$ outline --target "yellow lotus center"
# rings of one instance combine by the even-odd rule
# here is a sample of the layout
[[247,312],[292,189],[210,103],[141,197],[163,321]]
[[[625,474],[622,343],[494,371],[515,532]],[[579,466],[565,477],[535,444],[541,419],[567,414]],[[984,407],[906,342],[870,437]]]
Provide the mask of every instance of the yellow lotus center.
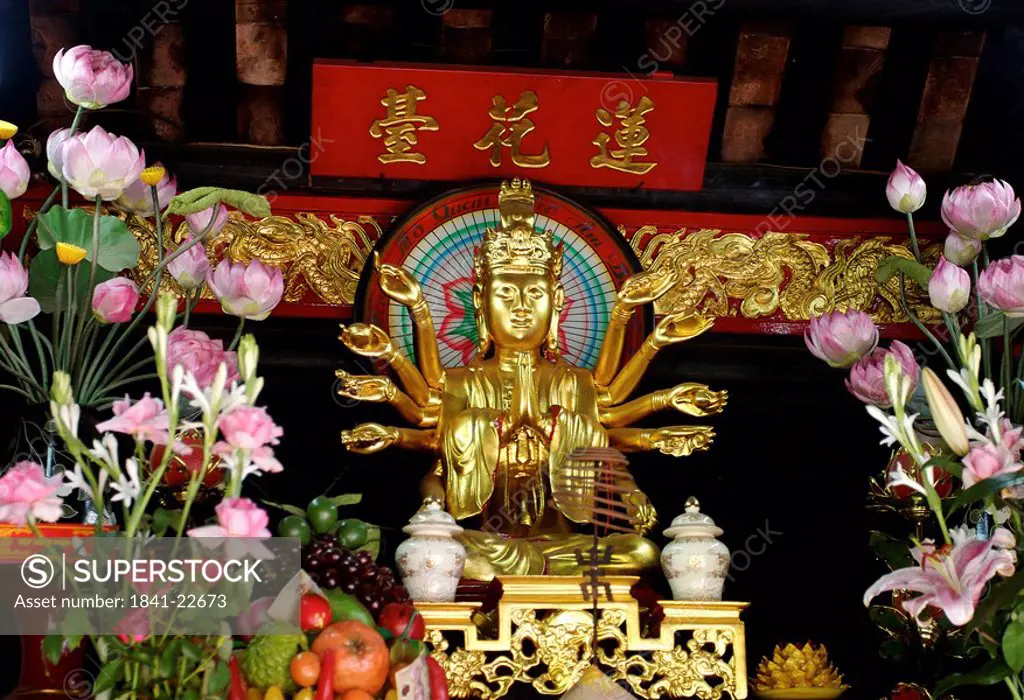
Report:
[[57,256],[60,262],[67,265],[74,265],[79,263],[86,257],[87,253],[86,249],[75,245],[63,242],[57,242],[56,247]]
[[162,179],[166,176],[166,171],[164,167],[158,165],[145,168],[140,175],[140,180],[145,184],[151,187],[158,185]]
[[18,131],[18,127],[12,123],[6,121],[0,120],[0,140],[12,139]]

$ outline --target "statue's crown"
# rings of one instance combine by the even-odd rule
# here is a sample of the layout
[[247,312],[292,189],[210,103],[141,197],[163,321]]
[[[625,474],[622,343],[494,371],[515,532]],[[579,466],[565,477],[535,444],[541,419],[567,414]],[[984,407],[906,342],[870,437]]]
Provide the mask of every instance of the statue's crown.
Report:
[[561,275],[562,245],[554,246],[552,231],[538,232],[535,227],[534,198],[531,183],[525,179],[515,178],[501,183],[499,194],[500,225],[496,228],[487,228],[484,233],[482,245],[476,254],[475,266],[478,279],[482,279],[487,273],[502,269],[511,269],[515,271],[537,271],[549,273],[557,279]]

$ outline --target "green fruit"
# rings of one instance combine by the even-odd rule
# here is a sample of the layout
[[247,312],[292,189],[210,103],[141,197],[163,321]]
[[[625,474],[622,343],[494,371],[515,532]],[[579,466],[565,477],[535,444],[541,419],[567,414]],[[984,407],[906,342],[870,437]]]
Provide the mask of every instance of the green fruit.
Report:
[[366,544],[369,538],[369,532],[366,523],[358,519],[346,519],[339,522],[337,527],[336,534],[340,544],[347,549],[353,550]]
[[280,537],[294,537],[299,539],[302,545],[307,545],[311,541],[312,535],[309,523],[302,517],[295,515],[288,515],[279,522],[278,533]]
[[264,625],[249,643],[242,665],[243,674],[250,684],[261,689],[277,686],[288,692],[292,692],[298,688],[291,677],[290,664],[296,653],[307,648],[307,637],[292,624],[272,621]]
[[336,622],[352,620],[364,623],[372,628],[376,628],[376,624],[372,615],[361,603],[358,599],[342,591],[334,589],[322,589],[322,593],[330,605],[332,613],[332,622]]
[[337,507],[328,499],[322,496],[313,499],[309,504],[307,508],[307,517],[314,533],[319,534],[323,534],[332,530],[337,522],[338,518]]

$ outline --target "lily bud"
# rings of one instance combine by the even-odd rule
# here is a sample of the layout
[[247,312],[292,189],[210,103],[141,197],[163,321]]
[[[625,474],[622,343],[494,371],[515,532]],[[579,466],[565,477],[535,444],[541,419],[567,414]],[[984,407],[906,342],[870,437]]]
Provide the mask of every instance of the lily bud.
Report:
[[932,414],[932,418],[941,436],[952,451],[961,457],[969,453],[970,447],[964,425],[964,419],[959,407],[950,393],[938,376],[930,368],[922,368],[922,381],[928,404]]
[[170,293],[161,293],[158,298],[156,304],[157,320],[157,325],[164,329],[168,334],[173,327],[176,317],[178,305],[178,299]]
[[74,403],[74,398],[70,375],[66,372],[61,370],[54,371],[51,388],[51,397],[59,406],[67,406]]

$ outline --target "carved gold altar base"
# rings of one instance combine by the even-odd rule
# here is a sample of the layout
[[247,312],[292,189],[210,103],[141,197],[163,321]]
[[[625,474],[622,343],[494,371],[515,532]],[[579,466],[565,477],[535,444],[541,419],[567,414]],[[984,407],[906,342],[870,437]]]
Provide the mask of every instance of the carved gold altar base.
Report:
[[[427,623],[428,639],[434,646],[434,656],[446,672],[452,697],[502,698],[515,683],[528,683],[542,695],[561,695],[574,686],[590,664],[593,635],[593,603],[585,599],[581,588],[584,578],[543,576],[501,576],[502,592],[493,635],[484,635],[473,620],[480,603],[415,603]],[[727,694],[737,700],[747,697],[747,675],[744,625],[739,616],[748,603],[660,601],[664,614],[658,637],[641,637],[638,602],[629,594],[638,577],[614,576],[601,578],[599,609],[599,661],[603,671],[613,680],[626,682],[633,693],[644,698],[698,697],[702,700],[717,700]],[[604,581],[609,583],[610,599],[605,596]]]

